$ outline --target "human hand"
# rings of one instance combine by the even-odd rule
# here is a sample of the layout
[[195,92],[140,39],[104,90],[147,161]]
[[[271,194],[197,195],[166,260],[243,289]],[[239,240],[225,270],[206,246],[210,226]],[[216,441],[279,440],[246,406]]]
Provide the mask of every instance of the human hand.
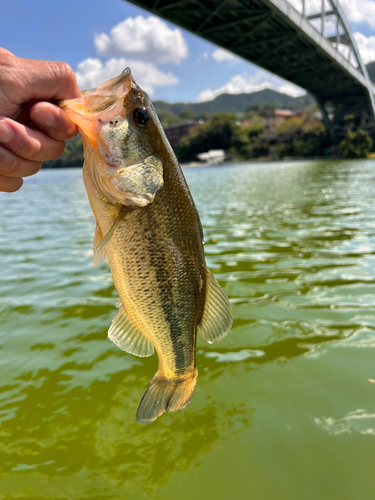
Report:
[[73,70],[67,63],[22,59],[15,56],[7,50],[0,48],[0,191],[12,192],[18,190],[23,185],[23,178],[37,173],[45,160],[58,158],[63,153],[66,139],[73,137],[77,134],[77,127],[67,116],[61,108],[49,101],[75,98],[81,96]]

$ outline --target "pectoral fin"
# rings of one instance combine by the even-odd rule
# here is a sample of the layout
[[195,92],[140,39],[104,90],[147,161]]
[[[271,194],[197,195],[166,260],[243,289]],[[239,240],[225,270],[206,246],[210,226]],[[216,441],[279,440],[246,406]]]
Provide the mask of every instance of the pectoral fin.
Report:
[[131,354],[143,357],[151,356],[154,352],[154,346],[132,322],[127,316],[122,305],[121,305],[117,313],[112,322],[112,324],[108,332],[108,337],[119,347],[123,350]]
[[201,321],[198,326],[198,331],[207,342],[211,344],[216,342],[225,337],[230,330],[233,319],[231,305],[225,293],[215,278],[209,270],[207,271],[206,300],[203,315]]
[[123,219],[125,215],[125,211],[121,208],[117,217],[111,228],[109,230],[103,238],[102,232],[99,225],[97,223],[94,239],[94,244],[93,246],[94,250],[93,263],[94,267],[98,266],[102,261],[106,255],[104,247],[109,242],[117,227],[119,223]]
[[106,255],[105,250],[106,249],[102,248],[98,252],[97,248],[103,238],[102,232],[98,223],[97,223],[94,237],[93,248],[94,253],[93,256],[93,266],[96,267],[100,264],[105,257]]
[[119,170],[112,182],[120,191],[126,195],[130,205],[135,205],[141,207],[153,202],[156,194],[163,185],[163,168],[161,160],[154,156],[149,156],[144,161]]

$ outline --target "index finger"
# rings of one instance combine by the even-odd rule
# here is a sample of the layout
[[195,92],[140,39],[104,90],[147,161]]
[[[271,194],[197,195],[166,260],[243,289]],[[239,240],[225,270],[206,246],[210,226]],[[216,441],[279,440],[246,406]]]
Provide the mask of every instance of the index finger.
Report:
[[77,135],[78,129],[76,125],[72,122],[64,111],[64,110],[53,104],[48,102],[38,102],[30,109],[30,117],[33,123],[37,125],[40,130],[41,130],[54,139],[60,141],[64,141]]
[[32,99],[46,101],[51,100],[70,99],[80,97],[81,95],[73,69],[66,62],[53,62],[34,60],[23,59],[24,68],[20,77],[20,83],[22,84],[23,102],[34,100]]
[[12,117],[14,112],[24,103],[32,101],[43,101],[69,99],[79,97],[80,93],[73,70],[67,63],[61,62],[53,62],[18,58],[4,49],[0,48],[0,73],[1,93],[4,98],[0,104],[0,110],[1,114]]

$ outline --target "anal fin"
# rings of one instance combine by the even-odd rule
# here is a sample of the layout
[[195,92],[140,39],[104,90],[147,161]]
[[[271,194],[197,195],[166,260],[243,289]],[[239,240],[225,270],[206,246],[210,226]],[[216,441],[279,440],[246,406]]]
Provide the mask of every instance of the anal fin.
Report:
[[207,342],[211,344],[216,342],[225,337],[230,330],[233,319],[231,305],[224,291],[220,286],[216,279],[208,269],[207,271],[206,299],[202,319],[198,326],[198,331]]
[[131,354],[142,357],[151,356],[154,352],[154,346],[132,322],[127,316],[122,305],[121,305],[113,320],[110,328],[108,332],[108,337],[119,347],[123,350]]

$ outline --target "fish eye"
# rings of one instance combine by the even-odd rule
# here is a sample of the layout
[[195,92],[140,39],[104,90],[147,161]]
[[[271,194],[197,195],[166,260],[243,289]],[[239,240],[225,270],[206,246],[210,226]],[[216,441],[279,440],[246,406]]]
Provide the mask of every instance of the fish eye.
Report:
[[134,120],[136,124],[143,126],[145,126],[148,122],[150,118],[150,116],[146,108],[135,108],[132,114]]

